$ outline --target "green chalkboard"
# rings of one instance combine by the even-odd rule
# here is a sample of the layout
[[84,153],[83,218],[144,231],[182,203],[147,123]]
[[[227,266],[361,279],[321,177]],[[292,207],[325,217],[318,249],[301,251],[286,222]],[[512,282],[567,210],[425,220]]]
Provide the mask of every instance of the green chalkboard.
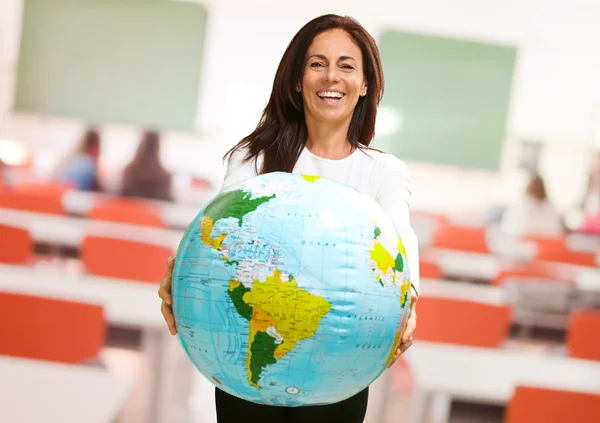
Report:
[[379,115],[381,134],[376,136],[374,145],[395,154],[402,159],[420,161],[466,168],[495,171],[499,169],[506,125],[516,52],[516,48],[478,42],[395,31],[385,31],[380,35],[379,44],[385,75],[386,87]]
[[96,124],[110,122],[150,126],[161,129],[193,130],[197,107],[207,11],[201,4],[169,0],[25,0],[14,106],[15,111],[40,113],[46,115],[77,118]]

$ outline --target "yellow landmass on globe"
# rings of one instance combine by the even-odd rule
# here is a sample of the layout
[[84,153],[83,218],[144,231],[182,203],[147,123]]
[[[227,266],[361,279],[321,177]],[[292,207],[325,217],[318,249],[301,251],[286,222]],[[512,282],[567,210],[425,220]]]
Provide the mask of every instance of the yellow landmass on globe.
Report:
[[300,340],[312,337],[318,328],[321,320],[331,309],[331,304],[325,299],[298,287],[295,278],[285,282],[281,279],[282,273],[276,269],[273,275],[267,277],[264,282],[257,280],[253,281],[252,288],[246,288],[237,281],[231,280],[229,286],[229,293],[239,313],[249,320],[248,354],[246,364],[248,371],[248,380],[255,388],[261,388],[258,384],[262,370],[266,365],[275,363],[276,359],[280,359],[293,349]]
[[[276,317],[275,329],[282,337],[284,341],[275,349],[275,357],[280,359],[293,349],[298,341],[312,337],[317,329],[321,320],[331,310],[331,304],[323,298],[298,287],[295,279],[285,282],[281,280],[281,272],[276,269],[273,275],[266,278],[265,282],[255,281],[251,291],[244,295],[244,302],[255,308],[258,306],[271,315]],[[255,318],[253,314],[252,321]]]
[[218,249],[223,241],[227,235],[223,234],[219,235],[216,239],[211,239],[211,235],[214,225],[214,223],[211,217],[205,215],[202,217],[200,225],[201,233],[201,239],[203,243],[216,249]]
[[401,286],[401,306],[404,307],[409,297],[409,295],[411,287],[411,281],[408,279],[404,281],[404,282]]
[[405,257],[407,257],[407,253],[404,245],[401,238],[398,238],[397,246],[397,250]]
[[317,180],[321,178],[321,176],[311,175],[301,175],[304,180],[308,182],[314,183]]
[[386,361],[386,366],[390,364],[394,357],[396,351],[399,346],[400,341],[402,333],[402,332],[399,328],[395,336],[394,341],[391,348]]
[[[394,269],[395,264],[395,260],[392,256],[379,241],[375,241],[373,248],[370,251],[370,257],[375,263],[377,267],[382,273],[382,274],[386,274],[390,269]],[[380,283],[381,279],[380,275],[375,276]],[[392,278],[395,283],[395,271]]]
[[[389,353],[386,362],[386,366],[390,363],[394,357],[396,349],[399,347],[399,343],[404,329],[404,322],[401,322],[400,326],[398,327],[392,347]],[[400,302],[402,307],[404,307],[409,298],[408,293],[410,292],[411,284],[410,280],[406,280],[401,286],[401,291]]]
[[[260,332],[267,335],[267,328],[277,325],[270,314],[262,309],[260,305],[253,306],[253,313],[250,322],[250,326],[248,342],[248,346],[249,346],[246,364],[248,380],[250,384],[257,388],[261,388],[256,382],[258,381],[254,374],[255,368],[252,358],[254,348],[251,347],[255,345],[255,336]],[[260,348],[254,353],[259,353],[264,352],[264,348]],[[271,359],[271,362],[267,362],[264,364],[272,364],[276,361]],[[262,369],[262,366],[258,372],[259,374]],[[264,359],[268,357],[260,357]],[[267,353],[267,356],[272,355]]]

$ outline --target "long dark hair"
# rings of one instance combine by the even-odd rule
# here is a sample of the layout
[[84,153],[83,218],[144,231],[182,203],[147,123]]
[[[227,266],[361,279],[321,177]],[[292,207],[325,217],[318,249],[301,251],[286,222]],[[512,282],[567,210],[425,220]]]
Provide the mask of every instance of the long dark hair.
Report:
[[303,76],[307,51],[316,36],[328,30],[341,29],[348,33],[361,49],[364,73],[368,88],[366,96],[360,97],[353,113],[347,136],[354,149],[369,145],[374,137],[377,108],[383,95],[384,81],[379,51],[374,38],[353,18],[329,14],[315,18],[302,27],[291,41],[283,55],[276,73],[270,98],[254,131],[226,153],[225,158],[241,148],[249,147],[244,161],[255,160],[263,154],[263,166],[256,171],[262,174],[278,171],[291,172],[296,164],[308,137],[308,133],[305,121],[302,95],[294,89]]
[[532,198],[538,202],[543,202],[547,200],[547,195],[544,181],[542,177],[538,174],[532,175],[528,184],[526,188],[526,194],[531,198]]
[[151,130],[147,130],[142,133],[140,141],[134,157],[131,162],[127,165],[123,173],[122,188],[121,195],[126,196],[132,196],[165,200],[172,200],[171,185],[172,176],[162,165],[160,159],[160,134]]

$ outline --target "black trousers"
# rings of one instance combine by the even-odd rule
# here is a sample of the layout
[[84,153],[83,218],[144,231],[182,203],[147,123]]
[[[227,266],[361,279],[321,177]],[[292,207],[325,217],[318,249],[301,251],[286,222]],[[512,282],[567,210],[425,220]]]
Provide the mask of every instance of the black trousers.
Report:
[[257,404],[240,399],[216,388],[215,395],[216,402],[217,422],[222,423],[256,422],[267,423],[362,423],[366,414],[368,398],[368,388],[345,400],[337,403],[326,405],[295,407],[280,407]]

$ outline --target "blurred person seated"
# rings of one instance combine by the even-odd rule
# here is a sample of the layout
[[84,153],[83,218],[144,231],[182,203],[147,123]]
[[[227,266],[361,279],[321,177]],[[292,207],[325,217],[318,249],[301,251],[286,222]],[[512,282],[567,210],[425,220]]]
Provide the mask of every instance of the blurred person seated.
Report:
[[153,131],[145,131],[142,135],[140,142],[133,160],[128,164],[123,173],[122,181],[121,196],[136,197],[169,201],[173,201],[172,188],[172,176],[162,165],[160,161],[160,139],[159,134]]
[[600,235],[600,152],[597,152],[594,157],[586,191],[584,199],[581,205],[583,216],[583,223],[580,229],[580,231],[587,233]]
[[94,127],[86,130],[81,139],[77,148],[57,169],[55,173],[55,181],[66,184],[80,190],[87,191],[100,191],[100,186],[98,178],[98,164],[100,153],[100,144],[101,140],[99,132]]
[[539,174],[533,174],[525,190],[525,194],[520,201],[516,204],[507,208],[502,218],[501,229],[505,234],[516,236],[532,235],[552,237],[564,234],[564,227],[560,216],[548,200],[543,179]]
[[6,184],[7,184],[5,175],[6,167],[7,167],[5,163],[0,159],[0,187]]

